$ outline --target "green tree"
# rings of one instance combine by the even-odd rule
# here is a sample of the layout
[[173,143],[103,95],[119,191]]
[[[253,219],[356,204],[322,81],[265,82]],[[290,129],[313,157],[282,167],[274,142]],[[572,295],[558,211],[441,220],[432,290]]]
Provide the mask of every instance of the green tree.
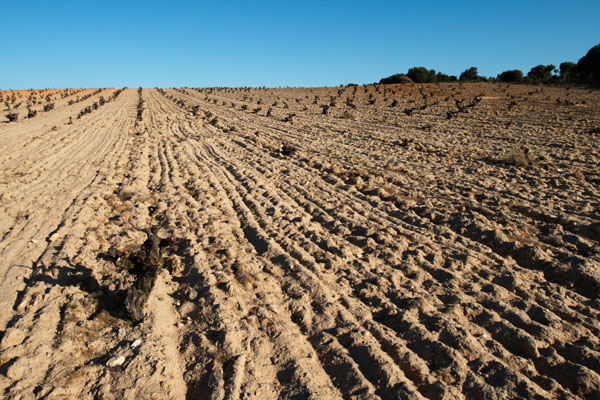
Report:
[[600,84],[600,43],[590,49],[585,56],[581,58],[578,62],[576,66],[575,72],[579,80],[584,83]]
[[436,73],[434,69],[428,70],[424,67],[413,67],[407,71],[407,76],[415,82],[418,83],[429,83],[436,82]]
[[470,68],[464,71],[460,74],[459,79],[461,81],[476,81],[481,80],[478,74],[477,67],[470,67]]
[[541,64],[532,68],[527,75],[528,80],[532,82],[548,82],[552,80],[552,73],[556,67],[551,64],[545,66]]
[[575,80],[574,71],[576,67],[576,64],[572,62],[562,62],[559,67],[560,71],[560,74],[559,79],[562,81],[569,82]]
[[445,73],[438,72],[436,76],[436,81],[439,82],[452,82],[457,81],[457,77],[453,75],[447,76],[449,75],[443,74]]
[[519,70],[508,70],[503,72],[497,76],[497,79],[502,82],[506,82],[517,83],[522,82],[523,78],[523,73]]

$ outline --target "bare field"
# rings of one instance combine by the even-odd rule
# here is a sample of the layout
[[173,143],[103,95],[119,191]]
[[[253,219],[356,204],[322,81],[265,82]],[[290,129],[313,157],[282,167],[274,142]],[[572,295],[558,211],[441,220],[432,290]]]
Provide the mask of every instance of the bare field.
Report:
[[[459,83],[302,89],[144,89],[140,95],[136,89],[21,91],[5,105],[12,92],[2,91],[2,116],[19,109],[18,120],[0,125],[0,398],[23,399],[504,399],[509,398],[600,399],[600,91],[578,88]],[[155,226],[164,242],[164,264],[145,308],[146,316],[138,325],[129,320],[122,302],[135,277],[116,262],[114,254],[134,254],[148,237],[142,230]],[[37,115],[27,119],[26,102],[35,92]]]

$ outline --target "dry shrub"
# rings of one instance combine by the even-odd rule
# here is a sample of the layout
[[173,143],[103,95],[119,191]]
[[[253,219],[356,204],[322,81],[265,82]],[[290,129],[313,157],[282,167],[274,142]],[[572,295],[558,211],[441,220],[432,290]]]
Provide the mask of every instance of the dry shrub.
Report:
[[341,118],[353,120],[357,120],[357,113],[352,110],[345,110]]
[[119,191],[118,195],[120,200],[124,202],[133,199],[139,193],[135,190],[131,189],[123,189]]
[[534,167],[538,164],[536,158],[529,148],[523,146],[515,148],[508,153],[502,161],[504,163],[508,165],[523,167],[528,168]]
[[286,143],[282,145],[280,152],[283,156],[291,156],[296,152],[296,148],[292,145]]
[[236,270],[236,275],[235,273],[236,278],[243,286],[248,287],[249,285],[253,285],[256,280],[255,276],[251,273],[250,268],[246,265],[242,263],[238,263]]

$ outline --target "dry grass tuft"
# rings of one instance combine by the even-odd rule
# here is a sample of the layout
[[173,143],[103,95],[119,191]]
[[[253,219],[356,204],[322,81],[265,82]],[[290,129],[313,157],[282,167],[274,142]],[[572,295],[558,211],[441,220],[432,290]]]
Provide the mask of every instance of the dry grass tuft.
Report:
[[537,162],[536,158],[529,148],[521,146],[512,150],[501,160],[504,164],[521,167],[527,168],[531,168],[537,166]]

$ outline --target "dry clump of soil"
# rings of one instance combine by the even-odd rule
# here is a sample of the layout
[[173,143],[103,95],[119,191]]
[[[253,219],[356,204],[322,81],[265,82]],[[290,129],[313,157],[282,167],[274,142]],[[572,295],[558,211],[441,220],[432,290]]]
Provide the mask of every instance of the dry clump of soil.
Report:
[[114,96],[115,90],[15,92],[10,112],[26,113],[26,99],[35,99],[32,110],[54,102],[54,109],[0,125],[0,346],[0,398],[209,398],[213,399],[392,398],[431,399],[456,398],[600,398],[600,191],[599,156],[600,96],[597,90],[497,84],[458,84],[423,85],[409,84],[295,89],[127,89]]

